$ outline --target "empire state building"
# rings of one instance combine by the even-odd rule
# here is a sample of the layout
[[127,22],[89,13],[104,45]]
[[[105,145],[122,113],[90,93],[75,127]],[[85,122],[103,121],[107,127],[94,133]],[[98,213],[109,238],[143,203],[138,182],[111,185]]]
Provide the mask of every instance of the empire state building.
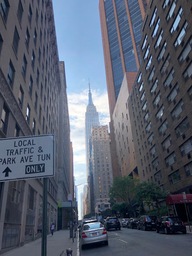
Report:
[[99,116],[95,106],[94,105],[92,100],[92,96],[90,88],[90,84],[89,86],[88,101],[88,103],[85,115],[85,125],[86,129],[85,133],[86,145],[86,154],[87,174],[87,183],[88,183],[86,199],[86,205],[87,213],[93,213],[95,212],[94,207],[94,198],[93,179],[93,174],[92,155],[92,147],[91,140],[92,128],[100,125],[99,122]]
[[89,86],[88,101],[87,109],[86,107],[85,120],[85,124],[86,132],[85,130],[86,154],[87,172],[87,177],[89,176],[90,172],[90,157],[91,151],[90,153],[91,148],[91,144],[90,146],[91,140],[90,142],[92,127],[101,125],[100,124],[99,121],[99,116],[97,111],[96,108],[93,103],[92,96],[90,88],[90,84]]

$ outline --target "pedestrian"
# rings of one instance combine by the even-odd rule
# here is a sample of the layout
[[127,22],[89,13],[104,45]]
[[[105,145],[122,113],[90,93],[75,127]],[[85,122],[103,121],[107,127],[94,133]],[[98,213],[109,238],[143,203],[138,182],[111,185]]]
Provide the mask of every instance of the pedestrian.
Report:
[[50,227],[50,229],[52,236],[53,236],[55,228],[55,224],[53,222]]

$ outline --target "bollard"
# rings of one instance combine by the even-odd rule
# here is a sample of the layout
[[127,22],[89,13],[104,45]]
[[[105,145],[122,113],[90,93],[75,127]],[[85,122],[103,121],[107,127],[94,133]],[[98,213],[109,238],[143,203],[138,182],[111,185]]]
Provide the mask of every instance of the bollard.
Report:
[[73,249],[69,248],[65,250],[67,251],[66,252],[67,256],[72,256],[72,250]]

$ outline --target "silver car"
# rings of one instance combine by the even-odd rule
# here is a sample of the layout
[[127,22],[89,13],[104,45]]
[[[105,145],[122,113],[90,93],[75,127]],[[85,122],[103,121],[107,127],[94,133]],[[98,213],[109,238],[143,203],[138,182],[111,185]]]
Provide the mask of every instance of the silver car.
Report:
[[106,245],[108,245],[108,236],[107,231],[102,223],[98,222],[93,222],[91,223],[85,223],[82,227],[82,228],[80,236],[81,248],[84,249],[85,245],[89,244],[98,243],[103,243]]

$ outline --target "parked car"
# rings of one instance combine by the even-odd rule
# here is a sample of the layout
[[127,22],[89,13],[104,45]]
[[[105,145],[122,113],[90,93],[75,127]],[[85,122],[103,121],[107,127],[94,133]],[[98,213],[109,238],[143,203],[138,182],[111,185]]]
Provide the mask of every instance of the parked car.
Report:
[[157,221],[156,226],[156,230],[158,234],[161,230],[162,231],[166,234],[180,232],[184,234],[186,234],[186,227],[183,222],[178,218],[180,217],[174,216],[163,216]]
[[146,230],[144,231],[151,230],[156,230],[156,226],[157,216],[141,215],[143,216],[140,216],[137,226],[137,229],[142,230]]
[[117,229],[121,230],[121,225],[119,219],[116,217],[107,217],[105,222],[105,226],[107,230],[112,229],[114,229],[118,230]]
[[128,219],[124,219],[124,217],[121,221],[121,226],[123,227],[127,227],[128,221]]
[[137,227],[138,222],[138,218],[130,218],[127,224],[127,228],[136,229]]
[[101,243],[105,243],[103,244],[108,245],[108,236],[107,231],[102,223],[98,222],[89,222],[91,223],[87,223],[83,224],[80,235],[80,240],[81,248],[84,249],[84,247],[88,244]]

